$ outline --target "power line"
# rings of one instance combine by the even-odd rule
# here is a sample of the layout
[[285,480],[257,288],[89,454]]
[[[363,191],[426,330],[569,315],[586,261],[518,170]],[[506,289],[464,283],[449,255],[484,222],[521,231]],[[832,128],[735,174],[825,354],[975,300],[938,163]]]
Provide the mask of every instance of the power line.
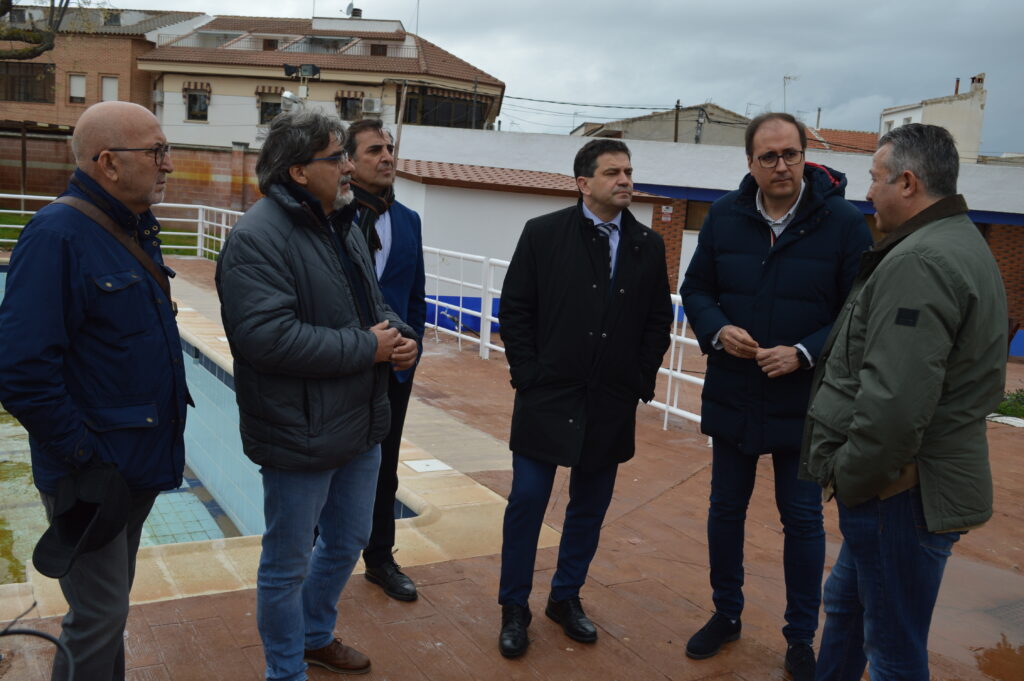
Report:
[[505,95],[503,99],[507,99],[573,106],[600,108],[625,109],[650,110],[670,110],[674,108],[674,104],[666,106],[662,105],[643,106],[637,105],[622,105],[592,104],[576,102],[571,102],[520,97]]

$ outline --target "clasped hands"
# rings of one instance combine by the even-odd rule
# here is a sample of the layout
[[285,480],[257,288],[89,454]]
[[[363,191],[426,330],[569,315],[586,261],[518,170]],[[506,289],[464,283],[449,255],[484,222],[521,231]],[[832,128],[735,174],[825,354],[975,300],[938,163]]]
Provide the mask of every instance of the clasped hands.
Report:
[[746,330],[734,325],[725,325],[717,337],[726,353],[741,359],[754,359],[762,370],[769,378],[773,378],[785,375],[798,369],[800,365],[797,356],[799,349],[792,346],[781,345],[770,348],[762,349]]
[[395,369],[402,370],[411,368],[414,364],[417,356],[418,348],[415,340],[401,336],[397,329],[391,328],[389,322],[385,320],[370,327],[369,331],[377,338],[377,347],[374,359],[374,363],[383,362],[391,362]]

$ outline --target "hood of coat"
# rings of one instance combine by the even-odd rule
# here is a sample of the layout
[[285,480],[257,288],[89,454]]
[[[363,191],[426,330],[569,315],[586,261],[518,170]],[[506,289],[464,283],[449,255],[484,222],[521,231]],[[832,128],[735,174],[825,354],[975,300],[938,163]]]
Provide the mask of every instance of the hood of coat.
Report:
[[[806,187],[800,212],[804,212],[809,207],[815,206],[834,196],[845,198],[845,192],[847,185],[847,179],[845,174],[828,166],[807,162],[804,171],[804,180]],[[756,206],[756,195],[758,187],[752,175],[747,173],[741,182],[739,189],[740,195],[737,205],[747,212],[757,213]]]

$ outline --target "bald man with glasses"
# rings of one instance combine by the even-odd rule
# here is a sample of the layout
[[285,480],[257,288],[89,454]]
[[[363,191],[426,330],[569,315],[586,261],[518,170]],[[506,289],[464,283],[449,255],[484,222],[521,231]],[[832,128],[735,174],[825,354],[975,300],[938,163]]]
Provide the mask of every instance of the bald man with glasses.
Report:
[[804,161],[807,142],[805,128],[787,113],[767,113],[753,119],[746,130],[745,143],[749,171],[737,189],[713,203],[700,232],[698,245],[680,288],[684,309],[708,362],[702,400],[701,431],[713,437],[712,474],[708,523],[709,565],[715,612],[706,624],[687,642],[686,655],[694,660],[714,656],[725,643],[738,639],[741,631],[744,523],[760,455],[772,455],[775,498],[784,530],[783,562],[787,605],[782,632],[788,644],[784,664],[794,681],[813,681],[815,666],[812,645],[818,622],[824,555],[821,491],[816,484],[798,479],[799,451],[814,365],[857,273],[860,256],[871,244],[871,236],[861,213],[844,198],[846,179],[839,171]]
[[[109,542],[55,570],[35,560],[39,571],[58,579],[70,609],[63,621],[61,637],[74,659],[77,679],[124,680],[124,632],[141,530],[158,492],[180,487],[183,472],[186,405],[190,403],[166,269],[160,252],[159,225],[149,208],[164,199],[167,177],[173,170],[168,144],[156,118],[145,108],[128,102],[104,102],[88,108],[77,122],[71,145],[78,165],[64,194],[40,210],[24,229],[11,258],[4,299],[0,309],[0,402],[28,430],[34,480],[47,512],[85,523],[89,518],[79,506],[62,514],[67,482],[85,477],[96,469],[115,469],[129,496],[119,532]],[[59,653],[54,661],[53,679],[67,679],[67,660]]]

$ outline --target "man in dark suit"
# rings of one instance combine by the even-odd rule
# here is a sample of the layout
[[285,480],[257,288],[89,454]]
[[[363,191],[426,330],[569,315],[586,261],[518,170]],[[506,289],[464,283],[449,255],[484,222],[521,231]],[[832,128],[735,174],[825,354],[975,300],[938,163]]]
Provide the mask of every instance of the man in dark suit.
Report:
[[[420,216],[394,199],[395,164],[393,139],[380,119],[363,119],[349,125],[346,149],[354,165],[351,184],[359,207],[356,222],[374,256],[376,273],[385,301],[422,339],[426,313],[424,293],[425,281]],[[379,471],[371,537],[363,553],[366,580],[380,586],[388,596],[405,602],[417,599],[416,584],[401,571],[393,557],[395,537],[394,504],[398,485],[397,470],[402,433],[413,382],[415,367],[402,371],[393,370],[390,375],[388,394],[391,412],[391,430],[381,445],[381,466]]]
[[672,310],[662,237],[638,222],[628,210],[633,195],[630,150],[619,140],[599,139],[585,144],[575,157],[574,172],[581,197],[577,205],[527,222],[505,277],[500,306],[501,336],[505,344],[515,396],[510,445],[513,455],[513,481],[504,520],[499,602],[502,606],[501,653],[508,658],[523,655],[528,645],[529,605],[538,537],[558,465],[571,467],[570,488],[557,565],[545,613],[578,642],[595,642],[598,632],[581,607],[579,593],[597,549],[602,522],[611,499],[618,465],[634,455],[635,414],[638,400],[648,401],[653,397],[657,373],[670,342]]

